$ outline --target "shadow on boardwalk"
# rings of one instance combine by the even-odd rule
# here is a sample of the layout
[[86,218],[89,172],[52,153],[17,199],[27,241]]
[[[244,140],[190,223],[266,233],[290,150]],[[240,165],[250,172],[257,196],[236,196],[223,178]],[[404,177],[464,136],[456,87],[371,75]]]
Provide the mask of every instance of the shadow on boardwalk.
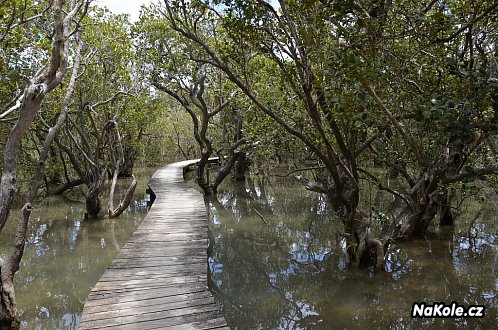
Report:
[[183,178],[183,168],[196,161],[186,161],[168,165],[155,173],[149,184],[156,197],[155,201],[143,222],[126,243],[90,293],[85,304],[79,329],[162,329],[166,328],[179,329],[210,329],[227,328],[225,319],[207,286],[207,216],[202,194],[194,189],[187,187]]

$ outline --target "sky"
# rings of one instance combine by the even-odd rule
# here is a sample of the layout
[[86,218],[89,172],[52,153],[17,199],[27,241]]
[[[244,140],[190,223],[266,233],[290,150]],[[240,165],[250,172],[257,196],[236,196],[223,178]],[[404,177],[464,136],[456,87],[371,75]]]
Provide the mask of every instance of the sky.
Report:
[[135,21],[138,20],[140,8],[143,3],[147,5],[154,1],[152,0],[136,0],[132,1],[128,0],[97,0],[93,3],[101,6],[105,6],[110,9],[110,11],[116,14],[126,13],[131,15],[130,16],[131,21]]
[[[148,5],[152,2],[156,2],[156,0],[138,0],[134,1],[126,0],[96,0],[94,3],[101,6],[105,6],[110,9],[110,11],[116,14],[126,13],[130,14],[130,18],[132,22],[137,21],[139,17],[139,13],[141,5],[144,4]],[[274,7],[278,7],[277,0],[271,0],[270,2]]]

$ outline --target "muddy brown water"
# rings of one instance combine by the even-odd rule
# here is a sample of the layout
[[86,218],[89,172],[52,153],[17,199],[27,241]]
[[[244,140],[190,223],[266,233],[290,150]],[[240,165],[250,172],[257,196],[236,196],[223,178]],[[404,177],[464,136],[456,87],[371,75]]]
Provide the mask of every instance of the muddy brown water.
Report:
[[[210,256],[211,286],[222,305],[228,324],[235,329],[417,329],[430,327],[452,329],[478,328],[483,329],[494,329],[498,323],[498,280],[497,263],[498,259],[497,200],[470,204],[454,229],[437,230],[431,237],[394,245],[388,252],[385,272],[348,269],[343,253],[345,241],[337,232],[338,224],[322,195],[304,190],[300,185],[288,180],[256,176],[234,186],[225,188],[218,196],[207,201],[210,220]],[[481,319],[411,319],[411,309],[414,302],[444,302],[449,305],[453,300],[464,306],[479,304],[485,305],[485,317]],[[377,197],[375,203],[387,202]]]
[[[472,203],[453,230],[442,230],[433,237],[396,245],[389,251],[385,272],[348,269],[343,252],[345,242],[338,234],[338,225],[323,197],[308,191],[292,180],[252,175],[244,184],[224,185],[216,199],[207,199],[206,204],[209,212],[210,236],[209,256],[210,286],[223,306],[224,315],[232,329],[414,329],[432,327],[493,329],[498,321],[498,234],[497,200],[493,198],[486,203]],[[15,281],[20,315],[24,329],[77,329],[84,301],[91,288],[114,258],[119,249],[145,217],[147,209],[146,183],[155,170],[148,170],[138,175],[139,183],[132,206],[119,219],[83,220],[84,203],[60,198],[49,198],[38,203],[32,215],[25,255]],[[464,305],[481,304],[486,306],[484,319],[411,319],[411,305],[414,301],[457,303]],[[0,237],[0,253],[4,254],[11,243],[14,227],[11,221]],[[381,198],[370,198],[369,203],[388,203]]]
[[[15,278],[16,298],[23,329],[77,329],[85,300],[91,289],[117,254],[120,248],[124,244],[144,218],[147,212],[147,202],[146,185],[155,169],[139,169],[136,175],[138,183],[131,206],[118,218],[114,219],[84,220],[84,201],[72,200],[60,196],[47,198],[35,204],[30,220],[25,251],[19,270]],[[11,249],[15,228],[14,217],[18,216],[18,209],[11,211],[11,219],[0,236],[0,252],[3,256]],[[116,197],[125,192],[130,181],[122,180],[117,188]],[[107,205],[107,200],[103,199],[103,205]]]

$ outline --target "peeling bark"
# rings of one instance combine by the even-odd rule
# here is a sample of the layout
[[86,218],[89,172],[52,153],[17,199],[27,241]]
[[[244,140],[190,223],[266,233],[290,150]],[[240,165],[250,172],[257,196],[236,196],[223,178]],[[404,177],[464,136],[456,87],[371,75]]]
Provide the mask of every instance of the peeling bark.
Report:
[[[56,0],[52,7],[54,27],[50,57],[44,67],[27,83],[21,101],[18,120],[10,132],[4,151],[3,173],[0,185],[0,233],[8,218],[13,200],[17,192],[16,181],[17,160],[21,141],[37,114],[46,95],[60,84],[67,70],[68,60],[69,37],[74,31],[70,31],[75,16],[85,3],[85,14],[89,2],[77,2],[64,17],[64,0]],[[16,312],[16,308],[13,279],[18,269],[24,250],[24,244],[27,227],[32,208],[32,203],[35,199],[42,182],[45,162],[49,152],[50,144],[54,139],[58,129],[62,126],[76,78],[79,62],[78,56],[76,56],[73,75],[66,97],[62,106],[59,118],[55,126],[50,128],[44,142],[43,148],[40,154],[35,175],[27,201],[20,213],[13,251],[9,260],[1,266],[0,287],[1,287],[0,302],[1,309],[0,316],[0,326],[15,329],[20,325]]]

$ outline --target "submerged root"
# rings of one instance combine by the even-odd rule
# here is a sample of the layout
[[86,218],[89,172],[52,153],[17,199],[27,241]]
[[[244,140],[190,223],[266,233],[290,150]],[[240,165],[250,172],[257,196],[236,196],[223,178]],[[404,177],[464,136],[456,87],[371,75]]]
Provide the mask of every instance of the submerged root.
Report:
[[380,240],[379,240],[375,238],[368,238],[367,240],[367,244],[370,248],[374,248],[376,252],[376,257],[375,268],[378,269],[382,269],[384,266],[384,249],[383,245]]
[[355,267],[359,267],[364,254],[365,254],[366,250],[366,240],[364,239],[362,239],[359,244],[357,248],[355,260],[355,264],[354,262]]
[[373,266],[377,269],[382,269],[384,266],[384,255],[385,251],[384,247],[382,243],[379,239],[372,237],[370,230],[371,229],[367,229],[365,236],[361,239],[356,250],[356,253],[354,265],[357,267],[364,267]]

